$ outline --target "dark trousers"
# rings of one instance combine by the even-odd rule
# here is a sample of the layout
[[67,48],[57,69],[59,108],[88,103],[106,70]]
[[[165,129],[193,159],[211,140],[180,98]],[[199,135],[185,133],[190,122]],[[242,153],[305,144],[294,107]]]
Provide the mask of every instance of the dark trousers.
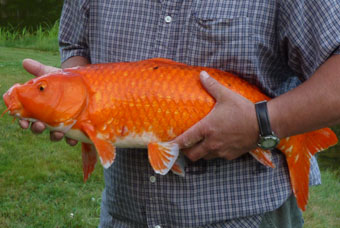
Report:
[[302,227],[304,223],[301,210],[298,208],[295,196],[292,194],[284,204],[276,210],[265,213],[260,228],[300,228]]

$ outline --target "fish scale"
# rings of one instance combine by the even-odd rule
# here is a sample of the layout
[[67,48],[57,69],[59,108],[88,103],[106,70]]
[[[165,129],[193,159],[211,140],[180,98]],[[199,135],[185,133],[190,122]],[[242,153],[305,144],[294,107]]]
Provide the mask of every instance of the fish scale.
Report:
[[[22,85],[16,84],[4,94],[5,103],[11,115],[23,118],[39,120],[46,124],[53,130],[61,130],[69,137],[82,142],[82,153],[84,182],[92,172],[97,161],[97,152],[104,167],[108,168],[113,162],[115,157],[115,147],[133,147],[148,148],[148,155],[150,163],[157,174],[165,175],[170,171],[181,176],[185,176],[184,161],[179,151],[178,145],[170,141],[206,116],[215,105],[215,101],[201,85],[199,77],[201,71],[205,71],[223,85],[255,103],[259,101],[270,99],[257,88],[233,74],[219,70],[205,67],[190,66],[165,59],[151,59],[136,62],[110,63],[89,65],[84,67],[72,68],[34,79]],[[315,131],[282,139],[277,147],[286,156],[292,188],[300,208],[304,210],[307,203],[310,159],[316,152],[323,150],[337,143],[337,137],[328,127]],[[256,160],[268,167],[275,168],[275,164],[271,160],[271,152],[258,148],[249,152]],[[224,118],[228,122],[228,115]]]
[[[187,74],[187,70],[183,71],[181,67],[173,69],[171,75],[178,75],[178,77],[172,77],[173,83],[169,83],[169,80],[163,81],[159,75],[163,75],[163,78],[171,78],[166,76],[169,72],[169,64],[165,64],[161,62],[144,62],[141,67],[141,73],[136,78],[136,71],[129,72],[131,66],[127,64],[121,66],[117,69],[116,64],[102,65],[94,68],[91,74],[86,74],[84,79],[86,83],[95,85],[91,89],[97,91],[105,91],[106,98],[97,99],[93,102],[95,105],[92,110],[94,123],[100,125],[106,124],[104,121],[110,117],[121,121],[118,125],[114,125],[106,129],[117,128],[116,132],[125,127],[136,134],[141,134],[146,130],[152,129],[153,133],[162,141],[168,141],[172,139],[174,135],[170,135],[163,129],[173,129],[175,135],[178,135],[209,113],[214,104],[213,99],[203,90],[199,80],[200,69],[196,70],[196,79],[194,85],[192,79],[192,74]],[[111,112],[103,112],[101,107],[106,107],[110,99],[115,105],[114,109],[111,106]],[[115,75],[112,81],[108,82],[103,75]],[[109,85],[116,85],[114,89],[108,91]],[[141,97],[146,97],[142,102],[136,102]],[[170,118],[163,118],[169,114]],[[101,131],[105,135],[108,131]],[[135,104],[142,103],[141,107]],[[104,74],[102,68],[105,68]],[[119,110],[128,110],[126,111],[117,111]],[[100,85],[98,82],[103,81]],[[188,90],[183,89],[188,87]],[[179,90],[179,93],[174,92]],[[203,104],[209,104],[204,106]]]

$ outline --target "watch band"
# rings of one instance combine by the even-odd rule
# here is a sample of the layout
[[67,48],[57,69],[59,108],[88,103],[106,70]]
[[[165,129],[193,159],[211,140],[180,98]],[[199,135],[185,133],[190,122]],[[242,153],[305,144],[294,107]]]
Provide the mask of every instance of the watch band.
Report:
[[262,136],[266,136],[271,135],[273,134],[271,128],[269,120],[267,105],[267,101],[265,100],[266,101],[262,101],[255,104],[255,108],[258,122],[260,134]]

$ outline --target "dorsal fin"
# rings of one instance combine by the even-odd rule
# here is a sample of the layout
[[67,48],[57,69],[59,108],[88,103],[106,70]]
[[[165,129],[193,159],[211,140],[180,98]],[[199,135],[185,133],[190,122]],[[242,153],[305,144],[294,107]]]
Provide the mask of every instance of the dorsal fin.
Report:
[[156,62],[157,62],[169,64],[182,65],[186,65],[186,64],[174,61],[170,59],[162,58],[152,58],[145,61]]

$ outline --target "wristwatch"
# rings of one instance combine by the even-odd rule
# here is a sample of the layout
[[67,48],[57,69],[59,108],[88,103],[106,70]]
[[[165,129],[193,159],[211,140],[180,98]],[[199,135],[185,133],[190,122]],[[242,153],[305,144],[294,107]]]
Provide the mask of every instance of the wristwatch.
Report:
[[276,147],[280,140],[275,134],[272,130],[270,124],[268,113],[267,104],[267,100],[255,103],[255,108],[260,132],[259,139],[257,143],[258,146],[263,149],[268,150],[273,149]]

